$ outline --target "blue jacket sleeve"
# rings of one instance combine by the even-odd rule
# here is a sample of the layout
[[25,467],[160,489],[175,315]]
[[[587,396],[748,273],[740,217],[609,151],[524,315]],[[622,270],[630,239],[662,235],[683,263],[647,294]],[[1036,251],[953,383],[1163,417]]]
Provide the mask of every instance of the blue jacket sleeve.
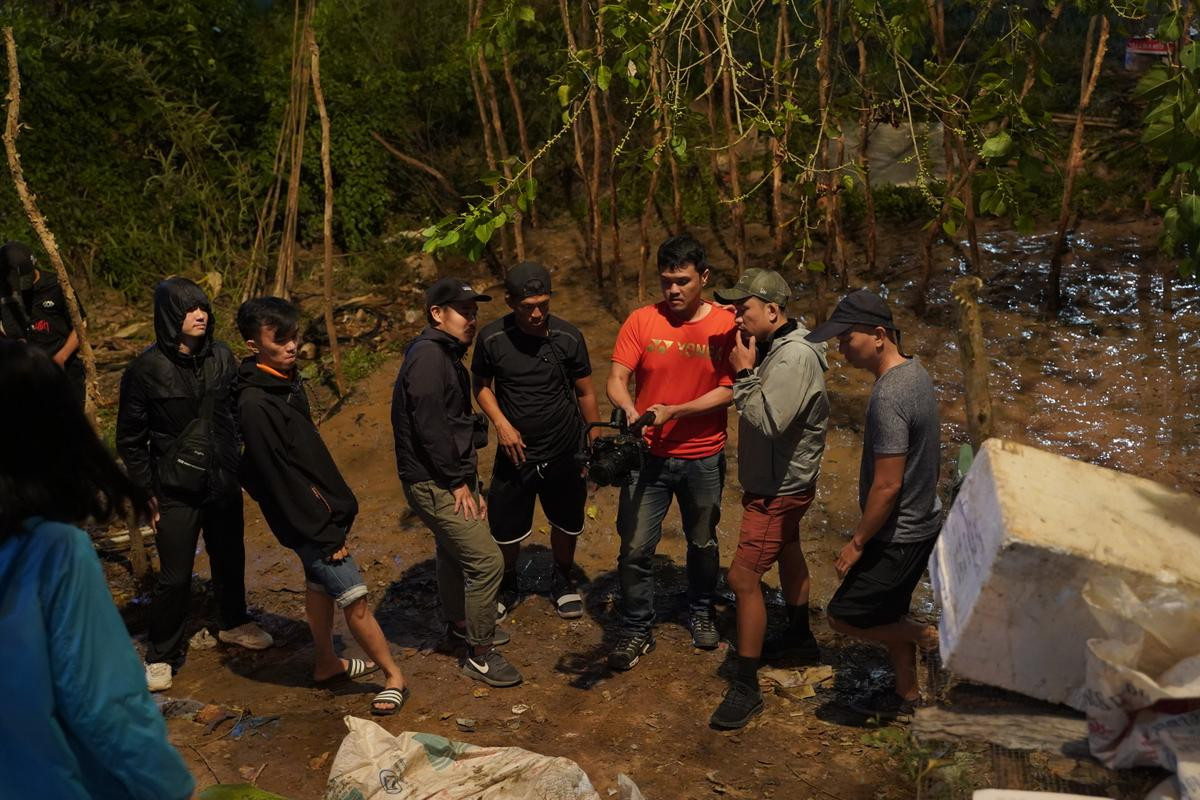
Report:
[[166,725],[146,687],[144,670],[111,598],[97,558],[85,533],[72,527],[69,536],[62,538],[59,557],[46,559],[46,567],[55,571],[42,582],[56,713],[80,757],[82,768],[100,783],[123,787],[123,796],[138,800],[185,800],[193,794],[194,780],[177,751],[168,741]]

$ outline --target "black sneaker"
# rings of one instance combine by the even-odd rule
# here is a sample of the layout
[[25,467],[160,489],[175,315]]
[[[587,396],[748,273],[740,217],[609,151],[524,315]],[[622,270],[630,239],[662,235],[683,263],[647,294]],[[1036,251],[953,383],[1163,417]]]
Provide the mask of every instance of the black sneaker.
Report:
[[689,626],[692,634],[692,642],[695,647],[703,649],[714,649],[720,644],[720,637],[711,613],[700,613],[692,615]]
[[[451,641],[457,644],[462,644],[467,642],[465,630],[460,630],[452,624],[447,624],[448,634]],[[504,630],[497,625],[494,630],[492,641],[492,646],[501,646],[508,643],[512,637]]]
[[730,730],[742,728],[755,716],[763,711],[764,705],[762,694],[759,688],[735,680],[728,688],[721,703],[710,717],[710,726],[723,730]]
[[520,684],[523,679],[518,670],[507,661],[498,651],[493,648],[481,656],[470,654],[463,659],[461,670],[463,674],[494,687],[510,687]]
[[633,668],[639,661],[641,656],[650,652],[655,648],[655,642],[651,634],[640,632],[623,632],[608,656],[608,663],[611,668],[622,671],[627,671]]
[[821,654],[817,641],[811,634],[807,638],[797,639],[784,634],[764,641],[761,653],[761,659],[765,661],[788,661],[814,665],[820,663]]
[[912,701],[907,700],[890,690],[880,690],[872,694],[852,699],[849,704],[852,710],[867,717],[883,720],[892,720],[902,716],[907,717],[914,713],[914,705]]

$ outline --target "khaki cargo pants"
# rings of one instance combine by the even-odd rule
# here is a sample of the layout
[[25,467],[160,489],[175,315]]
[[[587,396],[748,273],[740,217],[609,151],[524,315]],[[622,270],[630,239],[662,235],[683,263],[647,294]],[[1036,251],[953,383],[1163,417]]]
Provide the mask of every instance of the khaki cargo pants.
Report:
[[438,589],[444,617],[447,622],[465,621],[467,642],[475,646],[490,645],[493,639],[497,612],[497,599],[503,572],[503,558],[485,520],[468,520],[454,511],[455,501],[452,493],[430,481],[403,484],[404,493],[410,507],[432,531],[435,540]]

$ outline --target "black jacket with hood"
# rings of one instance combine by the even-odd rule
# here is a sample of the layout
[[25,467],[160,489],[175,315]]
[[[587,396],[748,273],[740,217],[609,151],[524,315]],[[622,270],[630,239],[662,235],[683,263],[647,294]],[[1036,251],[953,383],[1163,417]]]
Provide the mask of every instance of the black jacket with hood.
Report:
[[408,347],[394,387],[391,416],[399,477],[406,483],[432,481],[443,488],[452,490],[476,479],[477,457],[473,442],[474,422],[471,404],[469,375],[462,361],[468,347],[454,337],[428,326]]
[[[199,416],[204,393],[212,394],[213,402],[208,490],[204,497],[177,498],[188,502],[203,503],[228,500],[240,494],[237,478],[239,451],[232,390],[238,365],[228,346],[213,340],[214,322],[210,302],[200,287],[186,278],[172,277],[159,282],[154,295],[156,341],[128,366],[122,376],[116,433],[116,447],[133,482],[161,499],[163,492],[158,480],[158,464],[187,426]],[[188,312],[199,307],[210,316],[203,342],[195,352],[184,356],[179,350],[183,320]]]
[[252,357],[239,366],[236,392],[240,427],[244,448],[240,474],[242,485],[259,505],[271,530],[283,546],[295,548],[305,544],[317,545],[326,557],[341,548],[358,511],[356,498],[344,480],[312,420],[308,400],[298,377],[287,378],[259,367]]

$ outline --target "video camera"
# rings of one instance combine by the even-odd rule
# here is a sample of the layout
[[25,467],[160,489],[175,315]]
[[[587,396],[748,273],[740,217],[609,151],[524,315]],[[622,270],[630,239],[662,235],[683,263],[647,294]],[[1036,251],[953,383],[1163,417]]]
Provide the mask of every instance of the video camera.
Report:
[[[643,428],[654,420],[654,412],[648,411],[629,426],[626,412],[619,408],[612,411],[610,423],[598,422],[589,424],[584,432],[584,444],[582,452],[576,455],[576,460],[586,469],[588,479],[600,486],[621,486],[629,483],[633,471],[641,468],[648,448],[641,435]],[[597,437],[589,446],[587,442],[587,436],[593,428],[610,428],[619,432],[615,435]]]

